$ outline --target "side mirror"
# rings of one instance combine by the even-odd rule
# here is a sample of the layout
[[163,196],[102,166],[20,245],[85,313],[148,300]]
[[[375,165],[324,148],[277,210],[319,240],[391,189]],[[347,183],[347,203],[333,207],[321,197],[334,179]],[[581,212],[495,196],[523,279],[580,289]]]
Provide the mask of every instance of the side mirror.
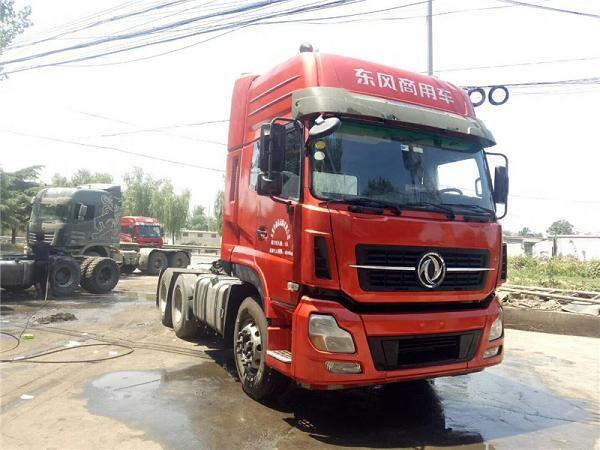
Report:
[[507,167],[499,166],[495,168],[494,182],[493,199],[495,203],[500,204],[506,204],[508,199],[509,183],[508,171]]
[[281,194],[282,190],[282,177],[280,172],[272,172],[269,177],[266,173],[260,173],[257,180],[256,191],[258,195],[269,196],[277,196]]
[[79,206],[78,217],[78,221],[83,221],[87,212],[87,205],[81,204]]
[[259,144],[259,168],[263,173],[276,172],[280,172],[283,168],[285,147],[286,143],[286,126],[275,123],[266,124],[261,127],[261,134]]
[[325,137],[331,134],[336,131],[340,127],[342,123],[340,119],[336,117],[332,117],[325,119],[320,115],[315,121],[315,125],[309,129],[309,136],[312,138],[320,138]]

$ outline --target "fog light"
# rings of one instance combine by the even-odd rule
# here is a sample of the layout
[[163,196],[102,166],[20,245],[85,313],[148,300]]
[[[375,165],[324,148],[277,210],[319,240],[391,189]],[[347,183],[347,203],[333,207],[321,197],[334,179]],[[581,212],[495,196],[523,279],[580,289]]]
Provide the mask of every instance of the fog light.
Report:
[[351,334],[347,331],[339,327],[334,317],[330,315],[312,314],[309,320],[309,337],[313,345],[319,350],[338,353],[355,353],[355,348]]
[[340,374],[358,374],[362,372],[361,364],[354,362],[326,361],[325,365],[329,372]]
[[503,311],[500,307],[498,316],[491,326],[490,333],[488,339],[490,341],[492,341],[501,337],[502,337],[503,333]]
[[501,347],[494,347],[484,351],[483,358],[485,359],[493,357],[498,355]]

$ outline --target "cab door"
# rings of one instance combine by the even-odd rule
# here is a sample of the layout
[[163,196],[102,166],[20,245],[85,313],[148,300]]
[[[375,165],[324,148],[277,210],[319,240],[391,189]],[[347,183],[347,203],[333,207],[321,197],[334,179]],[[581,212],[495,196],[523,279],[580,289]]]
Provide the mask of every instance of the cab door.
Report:
[[[278,167],[273,167],[271,178],[281,177],[281,190],[275,195],[258,195],[256,242],[257,255],[256,262],[263,273],[268,284],[268,292],[273,300],[293,304],[297,302],[297,292],[290,290],[288,283],[293,282],[298,278],[295,273],[300,256],[299,240],[297,234],[301,228],[298,223],[300,212],[298,206],[300,202],[303,158],[304,152],[303,131],[296,121],[285,125],[285,139],[270,142],[270,160]],[[258,178],[266,175],[264,164],[257,178],[257,184],[261,182]],[[261,159],[266,156],[260,148],[257,164],[261,166]]]

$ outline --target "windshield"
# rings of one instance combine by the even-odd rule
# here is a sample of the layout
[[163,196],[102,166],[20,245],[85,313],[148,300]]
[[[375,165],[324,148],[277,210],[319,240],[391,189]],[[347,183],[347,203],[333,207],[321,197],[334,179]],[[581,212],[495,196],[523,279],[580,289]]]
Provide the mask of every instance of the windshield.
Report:
[[160,226],[158,225],[141,225],[137,227],[139,235],[143,237],[154,238],[159,238],[161,237]]
[[470,142],[456,138],[374,125],[344,122],[338,131],[326,137],[311,141],[311,187],[313,195],[321,199],[348,200],[359,197],[385,201],[397,204],[425,204],[448,205],[456,209],[472,206],[494,210],[492,195],[483,150]]
[[31,220],[35,222],[36,221],[47,222],[66,222],[68,215],[68,204],[54,204],[34,203],[32,207]]

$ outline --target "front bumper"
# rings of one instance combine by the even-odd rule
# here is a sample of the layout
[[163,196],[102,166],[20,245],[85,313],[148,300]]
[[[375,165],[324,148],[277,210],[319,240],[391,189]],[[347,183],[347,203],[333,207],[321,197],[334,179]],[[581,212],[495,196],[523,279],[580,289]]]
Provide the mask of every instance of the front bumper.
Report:
[[[463,374],[480,371],[486,367],[498,364],[503,360],[503,336],[491,342],[488,339],[491,325],[498,316],[500,307],[497,297],[493,299],[485,309],[445,312],[382,314],[357,314],[352,312],[335,302],[315,299],[304,296],[293,314],[292,323],[291,352],[293,356],[291,364],[286,371],[289,375],[303,386],[313,389],[331,389],[364,386],[400,381]],[[473,332],[479,336],[475,348],[468,360],[418,364],[391,370],[377,370],[369,343],[369,338],[437,335]],[[340,327],[352,333],[356,349],[355,354],[343,354],[320,351],[313,346],[308,335],[308,326],[309,316],[314,313],[333,315]],[[341,374],[331,373],[324,364],[328,361],[359,362],[363,371],[358,374]],[[499,346],[498,355],[488,358],[483,357],[484,351]]]

